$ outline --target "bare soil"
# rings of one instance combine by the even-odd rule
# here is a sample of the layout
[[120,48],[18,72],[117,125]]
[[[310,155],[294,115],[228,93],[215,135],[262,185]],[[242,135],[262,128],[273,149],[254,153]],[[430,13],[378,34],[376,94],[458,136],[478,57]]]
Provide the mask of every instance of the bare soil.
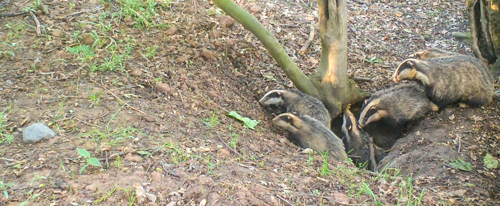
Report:
[[[406,137],[399,140],[383,162],[399,169],[386,168],[381,174],[360,170],[350,163],[329,161],[326,167],[320,154],[307,154],[287,140],[268,120],[273,117],[256,102],[267,90],[294,87],[259,41],[234,20],[221,14],[210,2],[194,0],[171,2],[170,6],[157,5],[147,28],[139,28],[132,17],[124,15],[124,1],[69,1],[41,1],[48,9],[48,15],[40,9],[33,13],[40,25],[40,35],[32,14],[0,18],[0,109],[6,118],[7,132],[15,137],[14,142],[0,144],[0,182],[14,184],[1,188],[0,205],[17,205],[24,202],[34,205],[256,205],[424,204],[495,205],[500,203],[499,169],[488,169],[483,164],[486,153],[499,159],[500,123],[498,98],[487,107],[462,109],[453,106],[431,115],[409,131]],[[365,90],[374,91],[391,86],[389,79],[395,67],[409,55],[420,49],[437,48],[471,55],[469,48],[452,37],[451,32],[467,30],[465,2],[452,0],[416,1],[358,1],[348,1],[349,17],[349,75]],[[299,50],[309,37],[309,26],[317,21],[316,5],[303,1],[272,0],[268,1],[236,1],[242,6],[253,13],[282,43],[291,57],[305,73],[310,74],[318,66],[320,50],[318,35],[305,54],[300,56]],[[35,144],[22,143],[22,129],[35,122],[42,122],[58,133],[57,137]],[[32,1],[0,1],[0,13],[16,13],[31,5]],[[92,46],[95,55],[84,62],[67,48],[86,44]],[[254,131],[245,127],[240,122],[226,115],[230,110],[260,122]],[[87,166],[80,175],[81,168],[88,163],[77,152],[76,148],[85,148],[106,167]],[[472,171],[462,171],[451,165],[459,158],[473,165]],[[91,71],[91,63],[101,68],[113,61],[112,71]],[[112,58],[112,49],[116,46],[116,54],[130,53],[120,61]]]

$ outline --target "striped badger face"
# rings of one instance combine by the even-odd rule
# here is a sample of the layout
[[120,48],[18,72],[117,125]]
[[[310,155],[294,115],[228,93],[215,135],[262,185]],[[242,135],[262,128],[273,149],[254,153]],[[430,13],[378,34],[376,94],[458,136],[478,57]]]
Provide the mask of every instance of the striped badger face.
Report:
[[419,81],[423,84],[426,85],[430,85],[430,79],[428,75],[429,71],[429,67],[426,62],[427,61],[415,59],[407,59],[400,64],[394,73],[392,78],[395,83],[397,83],[402,80],[415,80]]
[[287,91],[283,90],[274,90],[267,92],[259,101],[260,104],[268,106],[282,106],[285,104],[284,95]]
[[347,149],[349,149],[353,148],[355,144],[362,144],[363,142],[362,136],[362,132],[361,128],[357,122],[356,123],[356,119],[352,113],[348,109],[344,112],[343,119],[342,130],[343,136],[342,138],[345,145]]
[[301,129],[302,121],[299,117],[294,114],[290,113],[284,113],[277,116],[272,120],[275,125],[287,131],[294,133],[296,133]]
[[370,98],[370,99],[364,101],[362,112],[358,121],[358,123],[361,128],[371,123],[371,122],[375,122],[380,120],[388,116],[389,115],[389,111],[387,111],[387,109],[383,107],[383,103],[381,99],[380,98],[376,98],[374,99]]

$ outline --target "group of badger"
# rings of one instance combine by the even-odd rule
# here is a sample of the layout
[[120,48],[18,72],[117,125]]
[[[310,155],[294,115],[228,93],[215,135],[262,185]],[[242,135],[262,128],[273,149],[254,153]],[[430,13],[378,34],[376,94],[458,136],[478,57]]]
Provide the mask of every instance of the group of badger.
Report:
[[[434,49],[417,52],[401,63],[394,73],[392,79],[397,83],[403,80],[410,80],[405,83],[375,93],[365,100],[358,121],[348,108],[343,112],[342,139],[330,130],[331,118],[327,110],[320,100],[296,90],[273,90],[266,93],[259,101],[263,105],[277,109],[279,114],[271,121],[277,126],[285,131],[288,139],[299,147],[312,149],[319,152],[329,152],[330,156],[340,161],[345,161],[349,156],[355,163],[376,171],[378,163],[401,135],[402,129],[415,122],[430,112],[436,112],[446,106],[457,103],[463,106],[479,107],[491,103],[494,93],[494,78],[491,72],[479,59],[465,55]],[[389,129],[391,132],[380,131]]]

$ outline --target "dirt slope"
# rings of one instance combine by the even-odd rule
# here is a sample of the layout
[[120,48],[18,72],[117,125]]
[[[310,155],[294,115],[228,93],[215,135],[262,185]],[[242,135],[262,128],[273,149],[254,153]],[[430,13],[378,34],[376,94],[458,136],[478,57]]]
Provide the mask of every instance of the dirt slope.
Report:
[[[41,1],[46,6],[35,10],[34,15],[39,23],[39,35],[33,16],[29,14],[0,18],[0,109],[3,113],[2,134],[13,134],[14,140],[0,144],[0,205],[17,205],[24,202],[34,205],[287,205],[389,204],[498,204],[498,169],[485,169],[482,158],[488,153],[499,159],[498,142],[500,138],[498,100],[486,108],[476,109],[450,108],[423,121],[397,149],[402,154],[431,145],[443,146],[454,152],[461,145],[460,153],[446,159],[428,157],[424,160],[404,159],[408,163],[399,170],[389,169],[380,174],[359,170],[350,163],[325,162],[319,154],[306,154],[289,142],[268,122],[271,117],[256,101],[268,90],[293,86],[255,37],[206,1],[178,1],[168,5],[162,1],[154,5],[135,4],[130,1],[70,1]],[[450,1],[349,1],[349,73],[362,88],[372,91],[389,86],[389,77],[399,62],[418,49],[433,47],[469,54],[468,47],[454,40],[450,33],[467,29],[464,2]],[[277,37],[304,72],[311,73],[317,67],[320,49],[317,36],[306,54],[299,56],[299,50],[309,35],[309,25],[316,20],[316,5],[301,1],[274,0],[267,2],[240,0],[239,4],[251,11]],[[22,142],[22,129],[35,122],[43,122],[59,134],[56,138],[31,145]],[[33,1],[21,2],[1,1],[0,13],[15,13],[32,6]],[[238,121],[225,115],[231,111],[261,122],[254,130],[246,128]],[[464,172],[449,166],[454,157],[461,157],[475,166],[471,172]],[[106,167],[87,166],[86,160],[79,155],[76,148],[85,148]],[[428,137],[440,136],[439,141],[431,139],[418,140],[419,134]]]

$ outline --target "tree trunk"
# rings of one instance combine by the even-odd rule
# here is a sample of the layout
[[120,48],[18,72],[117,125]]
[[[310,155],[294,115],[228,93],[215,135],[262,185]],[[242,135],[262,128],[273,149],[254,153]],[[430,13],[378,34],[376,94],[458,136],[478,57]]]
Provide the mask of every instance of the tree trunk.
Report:
[[361,101],[369,95],[356,87],[353,81],[347,78],[347,11],[346,0],[318,0],[319,32],[321,39],[322,52],[319,67],[315,74],[310,77],[313,83],[319,91],[322,100],[333,118],[341,114],[347,105]]
[[308,79],[296,65],[288,56],[283,49],[276,38],[271,35],[255,18],[231,0],[213,0],[216,5],[254,34],[263,44],[298,89],[321,100],[329,111],[332,119],[340,115],[347,106],[361,101],[370,95],[359,89],[352,80],[347,78],[347,11],[346,0],[318,0],[319,16],[319,28],[320,32],[322,49],[321,58],[318,70]]
[[500,72],[500,61],[498,60],[500,56],[500,13],[499,8],[500,4],[500,0],[467,0],[467,5],[469,24],[471,29],[472,45],[472,49],[475,55],[486,63],[490,64],[490,68],[497,72]]

